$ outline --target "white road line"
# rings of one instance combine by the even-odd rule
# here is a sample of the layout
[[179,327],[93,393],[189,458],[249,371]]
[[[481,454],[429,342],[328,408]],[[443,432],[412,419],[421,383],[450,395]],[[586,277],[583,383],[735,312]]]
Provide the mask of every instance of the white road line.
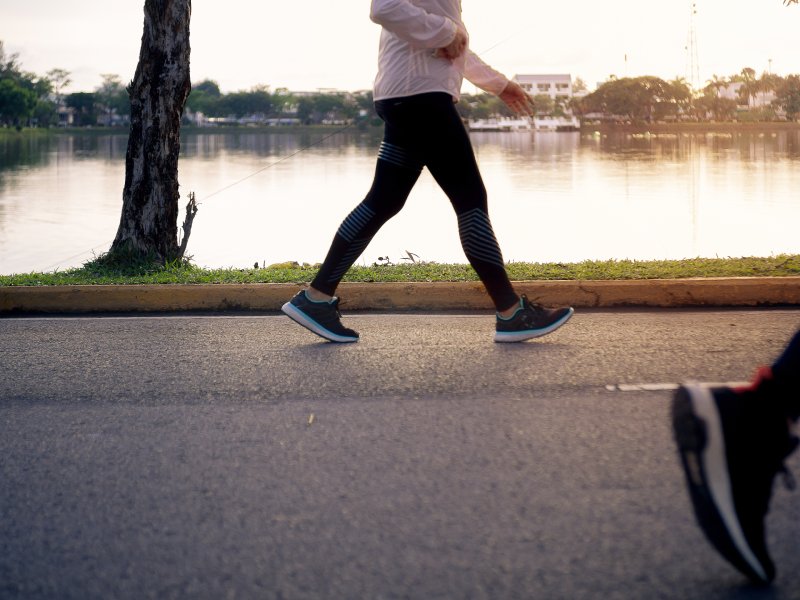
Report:
[[[606,390],[613,392],[615,391],[624,392],[653,391],[674,391],[682,384],[676,383],[638,383],[636,384],[616,384],[606,385]],[[736,381],[738,382],[703,382],[702,386],[713,387],[740,387],[747,386],[748,382]]]

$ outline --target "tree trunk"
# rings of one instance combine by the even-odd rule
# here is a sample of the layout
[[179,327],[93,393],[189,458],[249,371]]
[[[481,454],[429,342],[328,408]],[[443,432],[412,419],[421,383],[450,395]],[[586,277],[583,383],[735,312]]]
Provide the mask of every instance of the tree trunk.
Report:
[[180,123],[185,103],[191,88],[189,69],[190,55],[189,32],[191,0],[145,0],[144,15],[144,29],[138,66],[129,90],[131,105],[131,123],[126,158],[126,172],[121,220],[110,253],[136,253],[149,256],[161,262],[174,259],[179,255],[177,236],[177,220],[179,207],[178,160],[180,148]]

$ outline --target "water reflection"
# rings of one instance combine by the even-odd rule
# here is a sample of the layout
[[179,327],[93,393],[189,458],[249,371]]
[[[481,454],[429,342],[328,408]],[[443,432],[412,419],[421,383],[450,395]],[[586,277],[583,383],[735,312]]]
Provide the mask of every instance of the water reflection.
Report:
[[611,158],[622,156],[657,159],[686,160],[702,151],[712,157],[723,160],[729,158],[733,152],[743,161],[783,159],[800,159],[800,130],[792,130],[761,132],[725,132],[636,134],[619,132],[611,134],[583,134],[581,144],[592,145],[599,150],[601,154]]
[[52,138],[41,136],[12,136],[8,137],[0,137],[0,182],[5,171],[42,164],[47,160],[48,151],[52,144]]
[[[657,259],[702,256],[765,255],[800,251],[794,224],[800,220],[800,207],[794,197],[800,183],[800,130],[790,128],[766,131],[667,133],[475,133],[473,141],[490,196],[490,209],[506,260],[555,261],[613,258]],[[339,222],[369,189],[380,132],[292,133],[246,130],[235,132],[207,132],[184,134],[180,167],[181,193],[195,192],[201,205],[189,247],[197,263],[208,266],[245,266],[289,260],[319,262]],[[16,136],[0,139],[0,273],[74,267],[109,246],[119,218],[127,136],[94,133],[87,135]],[[452,208],[428,174],[424,173],[403,211],[380,232],[361,260],[368,264],[385,255],[399,259],[407,250],[433,261],[464,262]]]
[[285,157],[305,148],[314,147],[332,154],[345,154],[352,148],[376,148],[381,138],[379,133],[373,131],[369,133],[344,132],[336,133],[314,132],[290,133],[248,132],[228,133],[203,133],[184,136],[182,143],[181,156],[188,158],[216,159],[222,154],[252,155],[260,157]]

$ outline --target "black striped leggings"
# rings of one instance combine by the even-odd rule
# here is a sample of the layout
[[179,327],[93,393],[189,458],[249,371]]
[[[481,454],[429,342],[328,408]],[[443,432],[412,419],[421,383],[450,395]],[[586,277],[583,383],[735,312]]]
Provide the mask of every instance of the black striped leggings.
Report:
[[336,234],[323,265],[311,285],[322,292],[333,295],[340,280],[364,250],[383,224],[400,211],[424,167],[428,169],[450,200],[457,216],[460,239],[467,258],[485,286],[498,311],[507,309],[519,301],[505,271],[501,253],[488,216],[486,190],[480,175],[468,134],[449,94],[436,92],[375,102],[376,110],[385,123],[384,138],[380,148],[372,187],[366,197],[343,221]]

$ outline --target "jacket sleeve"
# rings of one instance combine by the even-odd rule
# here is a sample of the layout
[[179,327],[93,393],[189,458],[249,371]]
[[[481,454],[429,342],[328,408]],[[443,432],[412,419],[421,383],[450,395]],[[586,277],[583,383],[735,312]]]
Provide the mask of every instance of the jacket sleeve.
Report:
[[370,15],[371,20],[413,46],[421,48],[441,48],[450,44],[456,36],[457,26],[455,22],[447,17],[430,13],[406,0],[372,0]]
[[505,89],[509,82],[508,78],[491,67],[479,58],[472,50],[467,52],[464,75],[470,82],[487,92],[498,95]]

